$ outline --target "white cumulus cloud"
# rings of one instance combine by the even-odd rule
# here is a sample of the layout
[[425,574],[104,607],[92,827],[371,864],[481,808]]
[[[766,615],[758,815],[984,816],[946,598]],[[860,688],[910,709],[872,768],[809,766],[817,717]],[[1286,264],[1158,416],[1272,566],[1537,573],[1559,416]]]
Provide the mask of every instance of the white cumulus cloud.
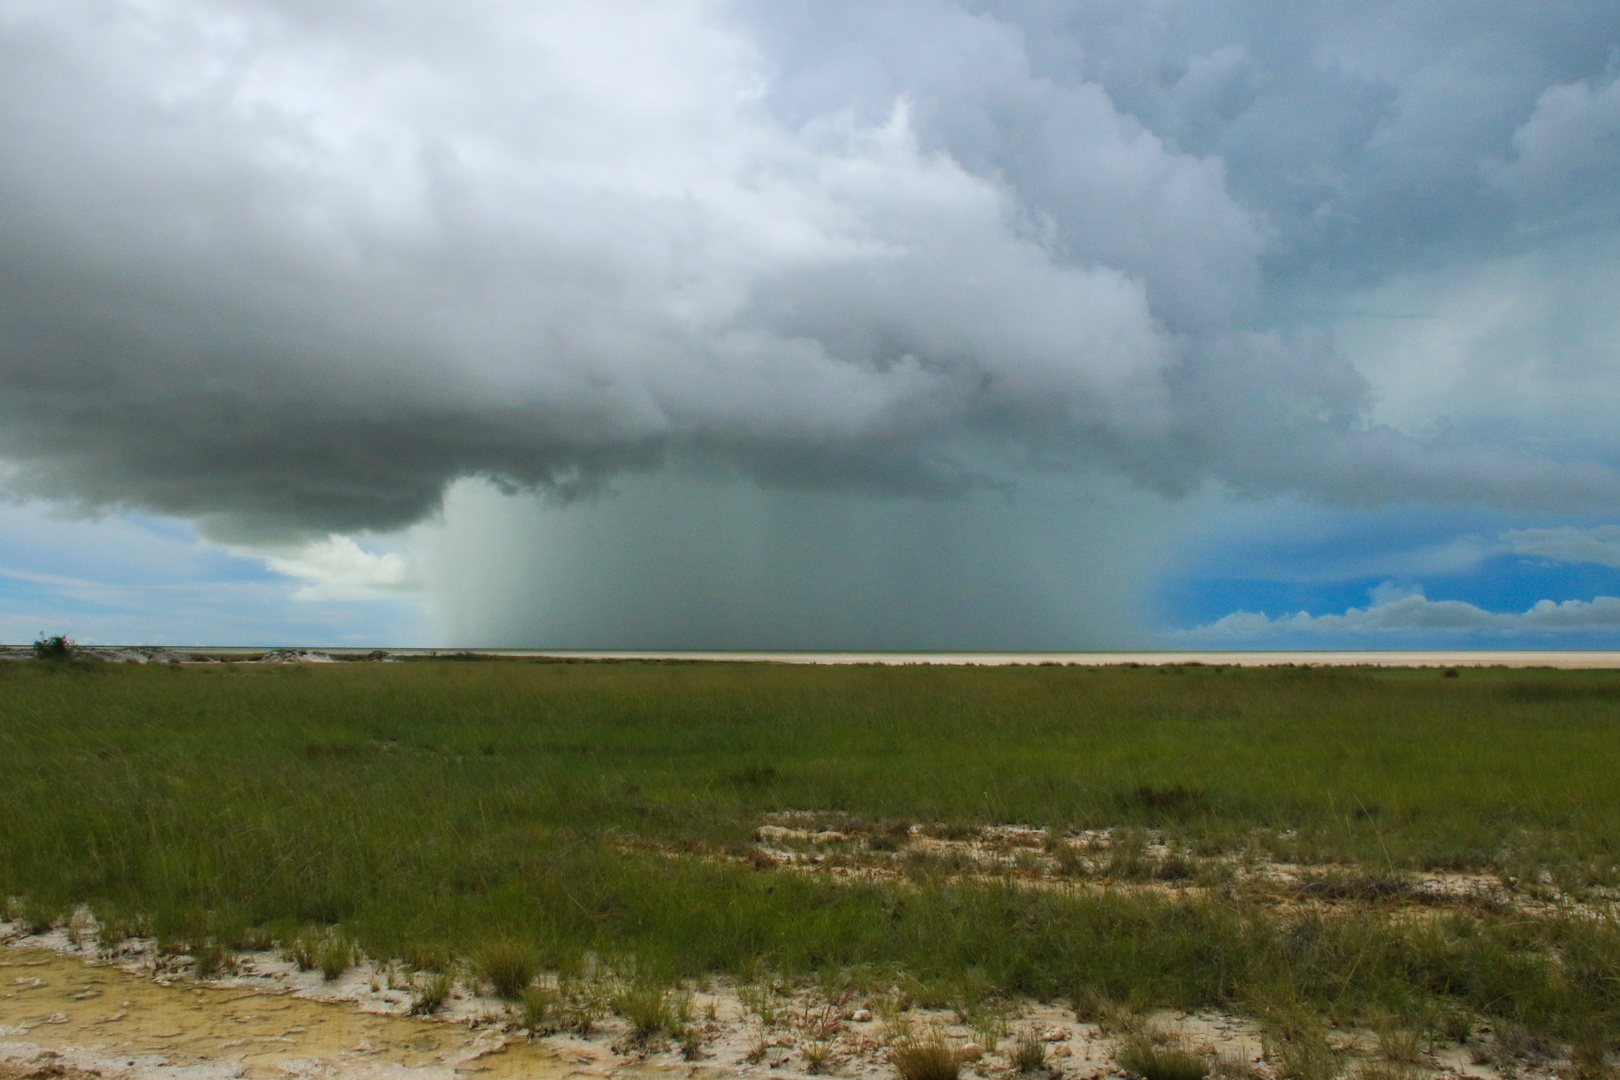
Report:
[[1313,615],[1304,611],[1272,617],[1262,612],[1238,611],[1188,632],[1188,636],[1206,639],[1256,639],[1288,635],[1363,634],[1374,640],[1392,640],[1417,632],[1530,634],[1620,628],[1620,597],[1599,596],[1590,601],[1542,599],[1523,612],[1493,612],[1463,601],[1426,599],[1421,587],[1405,588],[1386,583],[1372,590],[1372,604],[1364,608],[1349,608],[1343,613]]
[[379,594],[407,589],[415,585],[406,556],[398,552],[369,552],[351,537],[333,534],[321,540],[311,542],[285,555],[260,555],[270,570],[306,583],[293,593],[293,598],[301,600],[342,600],[370,598]]

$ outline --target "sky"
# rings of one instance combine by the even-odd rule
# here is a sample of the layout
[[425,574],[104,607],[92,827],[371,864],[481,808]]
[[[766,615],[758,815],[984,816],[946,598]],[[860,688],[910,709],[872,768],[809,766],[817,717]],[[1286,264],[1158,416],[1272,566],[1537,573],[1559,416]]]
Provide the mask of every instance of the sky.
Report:
[[1470,0],[1335,3],[1264,0],[462,0],[0,0],[0,642],[62,632],[84,642],[585,648],[589,649],[1620,648],[1620,6],[1595,0],[1516,6]]

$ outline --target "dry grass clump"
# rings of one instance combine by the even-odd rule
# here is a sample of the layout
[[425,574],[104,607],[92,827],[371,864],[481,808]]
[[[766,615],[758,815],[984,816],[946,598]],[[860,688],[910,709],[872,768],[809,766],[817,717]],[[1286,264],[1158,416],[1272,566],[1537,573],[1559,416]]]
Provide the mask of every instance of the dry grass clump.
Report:
[[1146,1080],[1204,1080],[1210,1074],[1210,1062],[1206,1056],[1187,1045],[1184,1040],[1174,1037],[1157,1039],[1146,1033],[1128,1037],[1115,1052],[1115,1059],[1124,1070]]
[[938,1029],[933,1029],[927,1035],[902,1037],[890,1046],[889,1057],[901,1080],[958,1080],[962,1060]]

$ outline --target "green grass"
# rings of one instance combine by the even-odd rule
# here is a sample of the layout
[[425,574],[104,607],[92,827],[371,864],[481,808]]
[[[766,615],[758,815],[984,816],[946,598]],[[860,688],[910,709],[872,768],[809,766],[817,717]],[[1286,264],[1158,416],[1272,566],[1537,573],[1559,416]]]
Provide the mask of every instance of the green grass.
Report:
[[1620,1031],[1620,935],[1603,919],[1275,917],[1214,892],[1187,901],[1142,892],[1060,893],[918,871],[902,885],[835,884],[825,876],[757,870],[738,860],[666,857],[747,846],[765,813],[802,808],[857,816],[899,844],[899,823],[1027,823],[1061,829],[1124,825],[1165,830],[1192,856],[1245,852],[1358,866],[1353,883],[1408,869],[1470,866],[1584,890],[1620,880],[1620,672],[1470,671],[1446,680],[1438,672],[1346,669],[793,667],[763,664],[414,663],[390,665],[127,667],[69,661],[0,663],[0,891],[34,922],[86,902],[109,920],[177,940],[311,939],[335,925],[366,954],[434,968],[513,945],[566,972],[591,951],[661,978],[705,972],[901,972],[924,996],[1051,995],[1184,1005],[1291,1000],[1328,1012],[1412,1016],[1443,1003],[1548,1031]]

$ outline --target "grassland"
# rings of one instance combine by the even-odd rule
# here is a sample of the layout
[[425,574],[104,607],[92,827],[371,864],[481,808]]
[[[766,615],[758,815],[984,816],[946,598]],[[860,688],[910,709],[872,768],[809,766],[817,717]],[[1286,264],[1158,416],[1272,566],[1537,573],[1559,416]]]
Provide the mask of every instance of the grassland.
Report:
[[[1620,673],[1323,669],[790,667],[761,664],[437,662],[399,664],[124,666],[62,662],[0,663],[0,889],[17,915],[41,925],[88,903],[112,933],[141,931],[193,950],[232,948],[334,926],[370,954],[431,968],[514,945],[565,971],[587,954],[621,958],[664,980],[715,972],[903,982],[924,998],[973,1001],[996,994],[1186,1006],[1222,1005],[1332,1017],[1482,1015],[1593,1046],[1620,1038],[1620,933],[1602,911],[1620,865]],[[898,823],[924,823],[943,836],[1009,821],[1045,827],[1052,838],[1098,828],[1170,841],[1200,887],[1173,892],[1109,878],[1045,884],[919,863],[902,879],[759,868],[748,857],[762,821],[786,811],[816,811],[872,847]],[[1304,862],[1383,880],[1432,868],[1487,870],[1553,906],[1548,912],[1366,905],[1355,912],[1251,902],[1231,867],[1256,860]]]

